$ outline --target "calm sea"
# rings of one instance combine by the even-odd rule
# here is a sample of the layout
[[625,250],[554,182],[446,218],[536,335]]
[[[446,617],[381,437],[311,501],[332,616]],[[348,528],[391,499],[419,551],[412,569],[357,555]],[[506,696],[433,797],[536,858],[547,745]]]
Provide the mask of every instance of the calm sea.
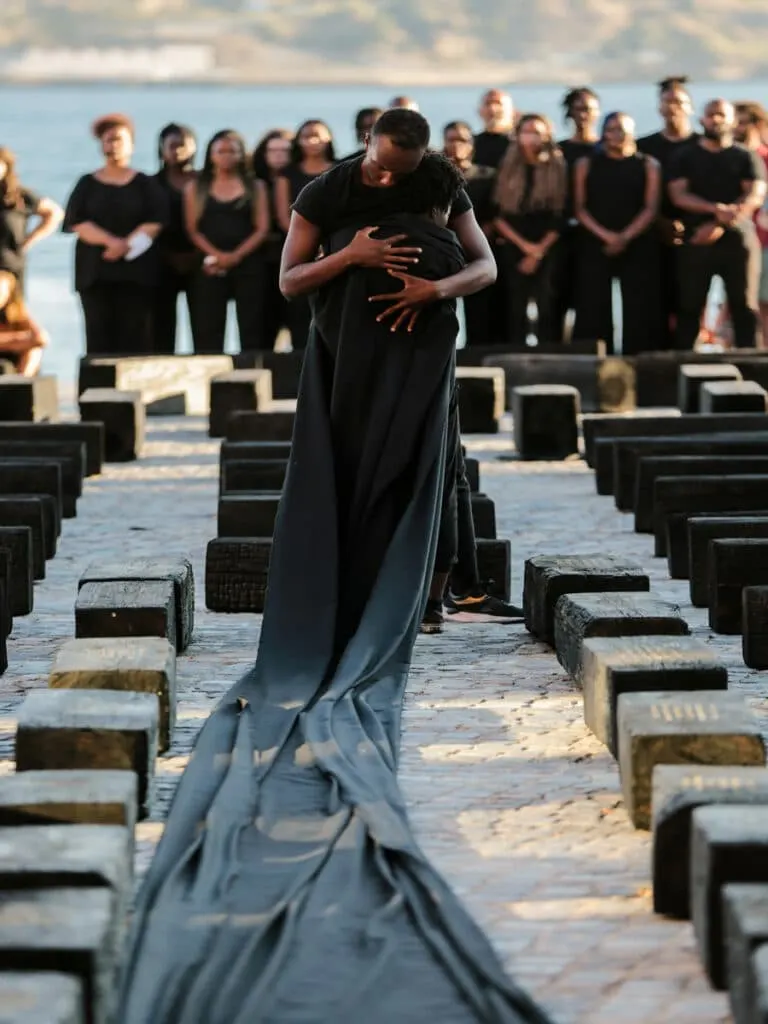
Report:
[[[119,109],[134,118],[138,131],[135,165],[144,170],[156,169],[156,133],[161,126],[173,119],[193,126],[202,142],[219,128],[235,127],[254,143],[264,131],[274,127],[294,127],[307,117],[323,117],[335,132],[340,155],[354,149],[352,121],[355,110],[366,105],[385,105],[392,90],[362,85],[327,88],[148,86],[92,86],[0,87],[3,116],[1,143],[16,152],[22,179],[27,186],[64,204],[77,177],[99,165],[97,148],[87,129],[97,115]],[[63,381],[72,381],[82,345],[82,328],[79,307],[71,288],[73,239],[59,235],[43,242],[31,253],[28,292],[31,309],[52,336],[52,347],[46,359],[46,371],[58,374]],[[416,88],[403,87],[397,91],[414,96],[436,130],[450,119],[460,118],[475,123],[479,89],[446,87]],[[640,134],[655,130],[657,123],[655,88],[651,85],[613,85],[598,89],[604,111],[620,109],[635,115]],[[517,110],[544,112],[560,123],[562,87],[512,88]],[[702,83],[692,89],[698,107],[708,98],[725,94],[734,99],[749,98],[767,101],[768,81],[733,83]],[[189,351],[189,335],[183,322],[181,348]],[[228,349],[237,345],[234,337],[229,336]]]

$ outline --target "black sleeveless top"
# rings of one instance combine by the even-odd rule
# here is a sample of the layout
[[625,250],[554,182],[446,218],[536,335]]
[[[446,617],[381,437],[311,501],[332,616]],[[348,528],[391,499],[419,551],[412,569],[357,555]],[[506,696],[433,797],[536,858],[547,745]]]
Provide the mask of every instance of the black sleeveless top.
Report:
[[[231,252],[238,248],[255,230],[254,205],[254,193],[248,188],[243,195],[233,200],[221,201],[210,195],[206,195],[201,215],[198,221],[198,231],[216,248],[223,252]],[[254,272],[258,264],[257,251],[246,256],[230,273],[241,274]]]
[[589,167],[586,182],[586,209],[603,228],[617,232],[624,230],[645,207],[646,178],[648,162],[646,156],[639,153],[620,159],[609,158],[600,148],[589,159]]

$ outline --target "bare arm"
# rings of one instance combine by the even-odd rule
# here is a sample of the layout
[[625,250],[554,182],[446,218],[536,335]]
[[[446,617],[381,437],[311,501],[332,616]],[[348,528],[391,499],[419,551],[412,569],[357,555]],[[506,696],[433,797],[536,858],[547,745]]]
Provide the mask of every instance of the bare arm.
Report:
[[582,158],[577,161],[574,170],[573,186],[574,190],[574,210],[577,221],[592,234],[606,244],[610,244],[614,239],[614,233],[600,225],[586,208],[586,185],[589,168],[589,159]]
[[163,225],[159,223],[153,223],[145,223],[140,225],[131,232],[127,239],[129,241],[139,234],[145,234],[154,240],[156,239],[162,229]]
[[86,244],[97,246],[103,246],[108,247],[114,245],[121,240],[92,222],[86,221],[79,224],[74,224],[71,230],[75,233],[79,240]]
[[646,168],[644,206],[640,212],[621,233],[625,242],[630,242],[646,231],[654,221],[658,213],[661,183],[661,176],[659,162],[652,158],[646,156]]
[[762,207],[766,197],[766,182],[760,178],[755,180],[746,180],[742,182],[742,198],[738,206],[738,216],[751,218],[755,212]]
[[291,206],[290,183],[286,177],[277,177],[274,188],[275,204],[275,209],[278,222],[282,230],[287,233],[289,231],[291,219]]
[[435,283],[437,290],[436,298],[441,299],[457,298],[473,294],[494,283],[497,276],[497,268],[489,242],[477,221],[473,210],[469,210],[451,221],[450,225],[462,246],[468,265],[457,273]]
[[712,202],[699,197],[690,192],[688,179],[680,178],[669,182],[668,190],[670,198],[676,207],[687,212],[709,215],[716,218],[723,205]]
[[26,236],[23,249],[27,250],[37,242],[53,233],[61,224],[64,214],[62,208],[53,200],[49,198],[42,198],[39,203],[35,212],[40,219],[39,224]]

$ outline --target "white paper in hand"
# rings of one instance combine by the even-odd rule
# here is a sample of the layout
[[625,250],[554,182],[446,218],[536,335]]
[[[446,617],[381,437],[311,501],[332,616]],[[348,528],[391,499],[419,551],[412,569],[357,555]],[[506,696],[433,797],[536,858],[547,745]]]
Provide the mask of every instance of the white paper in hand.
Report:
[[129,249],[124,258],[127,261],[135,260],[149,250],[153,243],[153,239],[149,235],[144,232],[140,232],[133,236],[129,245]]

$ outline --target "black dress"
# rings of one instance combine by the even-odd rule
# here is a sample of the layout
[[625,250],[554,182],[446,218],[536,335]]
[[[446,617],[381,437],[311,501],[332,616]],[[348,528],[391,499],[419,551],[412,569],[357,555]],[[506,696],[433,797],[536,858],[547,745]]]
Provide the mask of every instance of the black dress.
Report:
[[[657,349],[663,345],[658,264],[659,247],[656,233],[652,225],[617,256],[606,255],[602,241],[582,227],[579,232],[578,286],[574,338],[578,340],[605,340],[609,353],[613,347],[612,282],[618,278],[622,300],[622,352],[629,355]],[[590,159],[586,183],[586,209],[601,226],[613,232],[623,232],[645,207],[649,158],[639,153],[620,159],[611,158],[598,148]]]
[[[306,347],[311,321],[311,312],[309,300],[303,296],[290,300],[287,306],[287,315],[293,351],[302,350]],[[297,165],[292,165],[285,169],[281,174],[289,183],[289,197],[292,208],[305,187],[321,176],[307,174]]]
[[[301,381],[290,463],[275,530],[268,596],[256,665],[225,697],[202,729],[139,898],[121,1003],[121,1024],[297,1024],[301,1021],[380,1024],[524,1024],[546,1024],[547,1016],[507,980],[490,946],[415,843],[396,778],[402,696],[431,572],[444,465],[447,418],[457,324],[453,302],[440,302],[424,311],[413,334],[394,334],[376,319],[367,298],[392,286],[385,272],[355,268],[318,292]],[[464,262],[454,235],[418,217],[403,215],[384,220],[374,208],[349,221],[350,204],[336,203],[322,238],[325,250],[333,253],[373,220],[391,233],[402,231],[424,248],[418,272],[439,278],[456,272]],[[349,194],[350,181],[334,177],[324,196]]]
[[[78,239],[75,250],[75,288],[79,293],[85,321],[86,349],[89,355],[120,355],[147,354],[152,351],[152,322],[153,290],[158,285],[159,270],[157,244],[134,260],[104,261],[102,246],[89,244]],[[167,222],[167,199],[154,179],[138,171],[127,184],[121,186],[102,182],[92,174],[85,175],[78,182],[67,203],[63,231],[71,231],[79,224],[90,222],[119,238],[125,238],[143,223],[159,223],[163,225]]]
[[565,139],[557,143],[567,164],[567,189],[565,213],[558,249],[555,273],[555,293],[554,304],[555,308],[556,332],[561,340],[565,335],[565,319],[569,310],[575,309],[578,279],[577,274],[579,243],[579,232],[573,209],[573,174],[575,165],[580,158],[590,156],[595,148],[595,143],[569,139]]
[[158,354],[173,354],[176,346],[178,296],[184,295],[189,315],[193,338],[196,332],[195,327],[193,292],[194,284],[201,257],[188,235],[185,224],[183,192],[174,187],[164,169],[155,174],[155,181],[165,194],[168,208],[168,225],[158,238],[159,268],[159,281],[154,297],[153,322],[153,351]]
[[[209,275],[201,268],[197,271],[194,294],[195,322],[195,352],[209,354],[222,353],[224,349],[228,304],[234,300],[241,351],[254,350],[259,335],[260,319],[260,305],[258,288],[260,265],[259,252],[253,251],[236,266],[221,275]],[[197,230],[220,252],[233,252],[254,233],[256,193],[251,186],[237,199],[222,201],[205,192],[199,198],[201,212],[197,222]]]

